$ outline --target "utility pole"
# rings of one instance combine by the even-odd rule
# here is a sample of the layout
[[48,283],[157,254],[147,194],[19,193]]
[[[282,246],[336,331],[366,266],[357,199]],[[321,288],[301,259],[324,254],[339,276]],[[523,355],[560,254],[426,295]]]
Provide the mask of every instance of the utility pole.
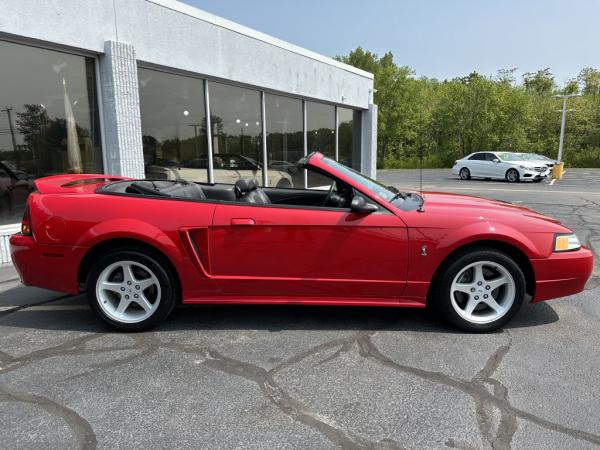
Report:
[[553,95],[554,98],[562,98],[563,102],[562,110],[556,110],[556,112],[561,112],[562,114],[560,136],[559,143],[559,147],[557,159],[559,163],[562,161],[563,149],[565,128],[566,124],[566,113],[576,111],[572,109],[567,110],[567,98],[577,97],[582,94],[567,94],[565,95]]
[[11,136],[13,148],[13,151],[16,152],[17,148],[15,133],[13,124],[12,119],[12,112],[13,108],[8,106],[4,109],[0,110],[0,112],[6,112],[8,117],[9,128]]

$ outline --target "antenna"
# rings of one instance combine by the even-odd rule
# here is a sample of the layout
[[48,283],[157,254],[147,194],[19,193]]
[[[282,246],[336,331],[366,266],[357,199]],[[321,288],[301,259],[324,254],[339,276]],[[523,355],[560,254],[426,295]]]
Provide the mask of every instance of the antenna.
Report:
[[423,206],[424,202],[423,195],[423,187],[422,183],[423,169],[423,147],[421,147],[419,151],[420,168],[419,169],[419,189],[420,201],[419,206],[417,210],[419,212],[424,212]]

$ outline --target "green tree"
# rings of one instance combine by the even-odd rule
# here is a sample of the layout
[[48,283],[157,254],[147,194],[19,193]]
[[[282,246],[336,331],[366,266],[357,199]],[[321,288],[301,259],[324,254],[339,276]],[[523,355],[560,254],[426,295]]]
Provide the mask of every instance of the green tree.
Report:
[[530,151],[556,157],[560,124],[559,101],[551,95],[558,93],[581,93],[582,97],[570,100],[569,107],[577,110],[568,117],[565,147],[566,164],[600,166],[600,71],[585,67],[576,78],[568,81],[562,86],[557,85],[551,70],[547,68],[524,74],[520,82],[517,81],[516,68],[503,69],[491,78],[474,72],[464,77],[441,81],[424,77],[417,78],[410,67],[397,64],[390,52],[381,56],[358,47],[346,56],[337,56],[338,60],[370,72],[374,74],[374,102],[379,105],[378,128],[378,167],[417,167],[421,155],[426,166],[446,166],[456,159],[474,151],[485,150]]

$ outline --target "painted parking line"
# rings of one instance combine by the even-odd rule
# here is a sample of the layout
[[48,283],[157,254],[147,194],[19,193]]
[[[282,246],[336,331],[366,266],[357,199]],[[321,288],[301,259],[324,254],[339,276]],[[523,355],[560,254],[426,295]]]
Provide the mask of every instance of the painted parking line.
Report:
[[489,191],[512,192],[537,193],[548,193],[574,195],[600,195],[600,192],[580,191],[556,190],[539,190],[511,189],[475,188],[469,188],[457,187],[452,189],[457,189],[475,191]]
[[[472,188],[468,187],[448,186],[436,186],[426,185],[422,188],[425,191],[433,189],[444,189],[444,191],[455,190],[476,191],[485,192],[489,191],[506,192],[538,193],[548,193],[568,195],[600,195],[600,192],[580,191],[558,190],[538,190],[516,189],[507,188],[509,189],[477,187]],[[418,190],[411,186],[408,190]],[[398,187],[402,185],[394,185]]]

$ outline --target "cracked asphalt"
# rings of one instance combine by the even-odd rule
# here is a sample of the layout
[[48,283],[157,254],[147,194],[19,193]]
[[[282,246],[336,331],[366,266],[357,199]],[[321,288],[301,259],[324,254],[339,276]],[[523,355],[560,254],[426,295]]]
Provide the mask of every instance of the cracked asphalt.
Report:
[[[426,311],[405,309],[272,306],[210,306],[178,308],[164,326],[150,333],[120,334],[108,331],[91,312],[82,298],[21,286],[11,267],[0,268],[0,447],[5,448],[285,448],[330,448],[585,449],[600,448],[600,305],[600,270],[598,264],[583,294],[525,307],[503,331],[485,335],[471,335],[450,329]],[[457,180],[446,170],[424,170],[423,189],[474,194],[519,203],[559,219],[576,231],[584,243],[600,254],[600,169],[568,170],[565,178],[554,185]],[[379,180],[405,188],[418,188],[418,171],[379,171]]]

